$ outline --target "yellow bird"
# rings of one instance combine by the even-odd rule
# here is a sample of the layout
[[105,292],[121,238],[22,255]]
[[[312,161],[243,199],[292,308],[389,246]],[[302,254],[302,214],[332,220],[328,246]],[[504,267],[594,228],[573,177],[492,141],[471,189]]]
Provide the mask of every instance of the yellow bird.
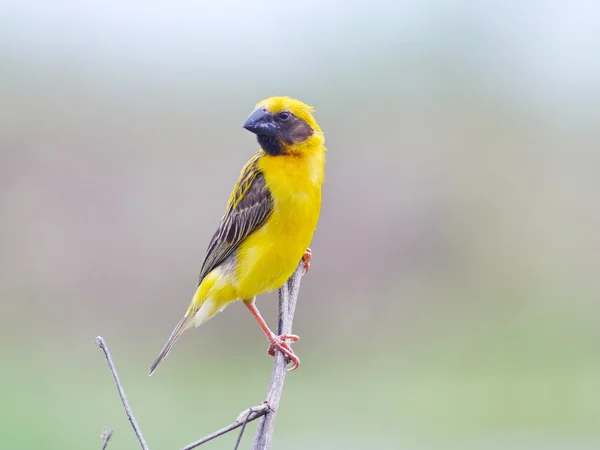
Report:
[[234,187],[221,222],[208,247],[200,273],[198,287],[185,314],[173,331],[150,370],[150,376],[185,330],[194,326],[198,327],[222,310],[230,303],[241,299],[257,321],[270,343],[268,353],[274,355],[277,348],[291,360],[291,370],[298,368],[299,360],[288,343],[299,340],[295,335],[275,335],[269,328],[255,305],[255,296],[281,287],[293,273],[300,260],[304,261],[305,272],[310,266],[310,252],[308,248],[316,228],[320,213],[322,184],[324,179],[325,157],[324,135],[312,115],[313,109],[300,101],[286,97],[273,97],[259,102],[242,127],[255,133],[261,148],[245,165]]

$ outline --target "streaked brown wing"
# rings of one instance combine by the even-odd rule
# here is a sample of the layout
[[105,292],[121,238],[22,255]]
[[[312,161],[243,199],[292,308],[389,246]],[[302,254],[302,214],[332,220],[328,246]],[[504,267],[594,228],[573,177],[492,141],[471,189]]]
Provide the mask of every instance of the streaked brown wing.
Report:
[[244,167],[230,197],[226,212],[208,247],[207,251],[199,277],[199,285],[209,272],[227,259],[240,245],[246,238],[263,225],[270,215],[273,209],[273,200],[263,174],[258,168],[258,161],[261,154],[256,154]]

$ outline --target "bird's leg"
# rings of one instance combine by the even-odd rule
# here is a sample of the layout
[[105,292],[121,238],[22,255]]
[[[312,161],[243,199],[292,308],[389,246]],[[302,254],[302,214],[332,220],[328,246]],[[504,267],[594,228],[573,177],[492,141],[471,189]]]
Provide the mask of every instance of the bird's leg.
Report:
[[270,343],[268,350],[268,354],[275,357],[275,349],[280,351],[290,360],[291,364],[289,370],[294,370],[298,368],[300,361],[291,348],[288,342],[292,343],[298,341],[299,339],[298,335],[288,334],[276,335],[271,331],[255,305],[253,298],[251,301],[244,301],[245,305],[254,317]]
[[312,254],[311,248],[307,248],[302,258],[303,263],[304,271],[303,275],[307,274],[310,268],[310,262]]

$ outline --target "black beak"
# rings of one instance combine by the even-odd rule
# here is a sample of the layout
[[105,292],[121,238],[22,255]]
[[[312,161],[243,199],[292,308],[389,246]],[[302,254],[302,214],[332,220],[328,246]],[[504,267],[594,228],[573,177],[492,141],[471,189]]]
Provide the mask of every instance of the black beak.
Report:
[[243,128],[256,134],[259,135],[275,136],[277,131],[277,126],[274,121],[272,115],[262,108],[258,108],[249,116],[243,125]]

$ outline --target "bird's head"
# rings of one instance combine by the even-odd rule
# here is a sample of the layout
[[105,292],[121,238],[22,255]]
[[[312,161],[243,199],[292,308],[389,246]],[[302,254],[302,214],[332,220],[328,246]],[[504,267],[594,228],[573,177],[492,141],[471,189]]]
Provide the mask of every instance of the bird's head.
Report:
[[319,126],[312,115],[314,109],[298,100],[287,97],[271,97],[258,103],[255,109],[250,115],[242,127],[258,135],[257,139],[263,150],[273,156],[289,154],[300,154],[321,147],[324,141],[324,137]]

